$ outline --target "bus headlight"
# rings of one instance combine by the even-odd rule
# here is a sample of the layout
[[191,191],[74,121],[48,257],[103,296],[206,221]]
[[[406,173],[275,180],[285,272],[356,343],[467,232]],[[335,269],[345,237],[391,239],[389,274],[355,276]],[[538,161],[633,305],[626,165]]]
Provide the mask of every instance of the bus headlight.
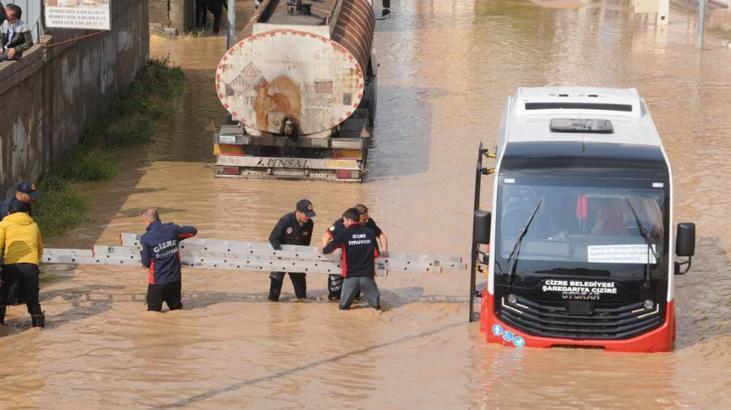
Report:
[[517,296],[514,294],[509,294],[507,298],[509,303],[514,304],[517,302]]
[[648,299],[644,301],[643,307],[648,310],[652,310],[653,309],[655,305],[653,301]]

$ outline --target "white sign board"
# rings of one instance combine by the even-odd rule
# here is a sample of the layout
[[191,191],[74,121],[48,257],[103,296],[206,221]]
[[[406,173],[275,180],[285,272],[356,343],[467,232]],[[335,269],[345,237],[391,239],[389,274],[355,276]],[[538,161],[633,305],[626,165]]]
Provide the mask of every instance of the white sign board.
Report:
[[659,10],[660,0],[633,0],[633,4],[634,12],[639,14],[650,13],[657,13]]
[[[654,264],[657,262],[653,252],[648,249],[648,246],[643,244],[619,244],[615,245],[603,245],[587,246],[588,262],[593,263],[613,263],[636,264]],[[655,250],[655,245],[652,245],[652,250]]]
[[111,25],[110,0],[44,0],[45,4],[45,26],[53,28],[85,29],[98,30],[111,30]]

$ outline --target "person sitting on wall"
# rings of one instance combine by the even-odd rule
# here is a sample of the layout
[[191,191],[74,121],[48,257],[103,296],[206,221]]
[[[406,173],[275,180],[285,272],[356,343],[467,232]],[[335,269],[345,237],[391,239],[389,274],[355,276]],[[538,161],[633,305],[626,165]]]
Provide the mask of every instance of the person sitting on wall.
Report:
[[10,4],[4,7],[6,19],[0,26],[0,44],[2,47],[0,55],[0,61],[13,60],[19,59],[23,53],[32,47],[33,43],[32,35],[29,26],[21,19],[22,13],[22,9],[18,6],[14,4]]

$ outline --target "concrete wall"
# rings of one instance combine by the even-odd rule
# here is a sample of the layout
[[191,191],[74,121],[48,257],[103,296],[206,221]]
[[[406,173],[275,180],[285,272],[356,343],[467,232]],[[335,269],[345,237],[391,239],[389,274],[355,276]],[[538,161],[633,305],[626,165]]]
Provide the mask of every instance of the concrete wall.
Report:
[[[48,35],[42,37],[41,44],[33,47],[19,61],[0,63],[0,193],[9,194],[20,179],[35,180],[51,168],[78,138],[84,126],[91,122],[107,109],[119,89],[128,85],[149,56],[149,33],[147,0],[125,0],[112,2],[112,31],[97,34],[87,31],[54,30]],[[77,40],[73,39],[89,34],[93,35]]]
[[171,28],[177,30],[178,33],[187,33],[193,30],[194,26],[194,10],[195,0],[149,0],[149,9],[150,23],[161,28]]
[[5,193],[22,178],[28,178],[39,175],[43,169],[44,158],[43,107],[43,81],[42,77],[43,61],[43,51],[37,47],[24,55],[22,63],[12,63],[0,64],[0,192]]

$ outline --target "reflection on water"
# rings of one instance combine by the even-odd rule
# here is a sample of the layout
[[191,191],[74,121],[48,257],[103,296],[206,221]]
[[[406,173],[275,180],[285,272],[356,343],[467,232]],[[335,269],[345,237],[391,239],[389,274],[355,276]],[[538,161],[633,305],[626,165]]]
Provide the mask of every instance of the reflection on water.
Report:
[[[466,324],[467,273],[390,276],[379,280],[388,310],[380,314],[365,308],[342,313],[324,299],[325,276],[309,275],[310,301],[294,302],[287,283],[283,303],[266,302],[268,279],[264,274],[188,270],[184,274],[184,310],[161,315],[144,313],[145,271],[108,267],[56,268],[62,279],[44,286],[42,296],[50,327],[32,331],[21,307],[10,308],[9,326],[1,329],[3,407],[110,407],[187,406],[195,408],[244,407],[333,407],[351,404],[361,408],[550,406],[555,407],[628,407],[642,403],[651,407],[721,407],[731,401],[731,271],[727,192],[730,188],[727,136],[731,130],[731,52],[711,33],[707,33],[708,50],[699,55],[694,46],[694,17],[673,9],[667,30],[656,32],[652,20],[632,15],[623,1],[607,0],[561,7],[523,0],[394,0],[391,19],[379,22],[376,43],[380,65],[378,117],[366,184],[354,185],[308,182],[213,179],[211,168],[211,134],[225,114],[214,94],[213,74],[226,43],[223,37],[152,39],[152,52],[183,65],[192,81],[189,92],[174,103],[174,115],[159,122],[160,139],[150,146],[119,157],[127,165],[115,181],[94,185],[96,211],[86,226],[53,241],[52,245],[77,246],[116,242],[119,232],[142,231],[136,213],[144,207],[159,206],[165,219],[198,226],[201,236],[264,241],[277,217],[290,210],[301,196],[311,198],[317,211],[316,232],[320,232],[348,206],[364,201],[389,235],[394,250],[467,254],[475,151],[479,140],[494,145],[503,100],[520,85],[568,84],[636,87],[647,100],[674,166],[676,221],[696,221],[700,238],[692,272],[677,280],[678,350],[668,354],[609,354],[597,351],[513,349],[485,344],[476,324]],[[251,2],[240,2],[242,22]]]

